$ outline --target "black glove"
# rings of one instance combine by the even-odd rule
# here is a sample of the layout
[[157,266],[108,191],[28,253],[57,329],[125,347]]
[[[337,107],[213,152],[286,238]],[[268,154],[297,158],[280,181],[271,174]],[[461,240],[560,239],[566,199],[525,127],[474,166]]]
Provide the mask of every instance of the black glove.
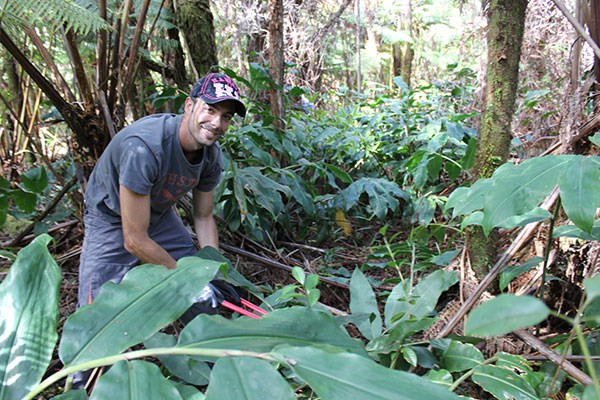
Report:
[[238,306],[242,305],[239,293],[237,291],[234,286],[223,280],[213,280],[201,291],[200,295],[196,298],[195,302],[200,303],[209,304],[212,308],[216,308],[225,300],[226,300]]
[[224,299],[238,306],[242,306],[240,295],[237,290],[236,287],[223,280],[212,280],[209,284],[216,293],[218,300],[219,305]]

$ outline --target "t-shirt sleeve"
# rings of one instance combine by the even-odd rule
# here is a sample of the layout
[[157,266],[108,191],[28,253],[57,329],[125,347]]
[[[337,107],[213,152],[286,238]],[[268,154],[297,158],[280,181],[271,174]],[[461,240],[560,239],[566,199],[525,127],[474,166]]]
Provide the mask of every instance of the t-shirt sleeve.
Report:
[[223,166],[223,159],[220,147],[217,144],[210,147],[209,156],[206,161],[206,164],[202,172],[196,189],[203,192],[208,192],[214,189],[219,183],[221,179]]
[[158,178],[158,163],[155,156],[143,141],[135,137],[131,137],[123,141],[120,159],[119,184],[124,186],[136,193],[142,195],[149,195],[153,184]]

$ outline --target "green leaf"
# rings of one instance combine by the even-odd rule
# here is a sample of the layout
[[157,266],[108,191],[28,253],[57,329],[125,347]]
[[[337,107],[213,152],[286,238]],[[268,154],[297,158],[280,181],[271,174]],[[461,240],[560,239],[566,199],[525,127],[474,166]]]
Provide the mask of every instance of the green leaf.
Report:
[[383,400],[453,400],[459,398],[455,394],[417,375],[401,371],[386,368],[367,358],[330,348],[324,349],[313,347],[302,348],[283,346],[276,349],[272,354],[286,362],[298,377],[309,385],[319,396],[323,400],[356,399]]
[[427,276],[418,283],[412,291],[408,288],[406,284],[401,283],[394,287],[386,302],[384,312],[386,325],[389,329],[398,318],[405,319],[409,319],[410,315],[420,318],[425,317],[434,310],[440,295],[445,291],[458,282],[458,278],[455,272],[451,272],[440,269],[435,271]]
[[35,209],[37,202],[38,197],[36,194],[25,191],[20,189],[17,189],[12,192],[12,196],[14,200],[16,205],[23,211],[27,213],[32,213]]
[[600,298],[595,298],[586,306],[584,316],[584,320],[586,324],[589,328],[596,328],[600,327]]
[[108,399],[131,400],[143,399],[146,400],[183,400],[178,391],[171,382],[162,375],[157,365],[149,362],[138,360],[131,361],[120,361],[111,367],[98,381],[90,397],[90,400],[103,400]]
[[492,228],[499,226],[509,218],[522,215],[532,210],[547,196],[558,183],[558,178],[576,156],[566,155],[546,156],[529,159],[516,166],[510,163],[504,164],[493,173],[492,180],[492,185],[486,195],[484,202],[484,211],[483,230],[487,235]]
[[535,389],[544,381],[544,374],[539,372],[534,372],[529,362],[524,358],[520,356],[503,352],[500,352],[495,355],[498,357],[497,366],[507,368],[515,372]]
[[600,241],[600,220],[596,220],[593,224],[592,230],[591,234],[586,232],[579,228],[573,225],[566,225],[560,226],[554,229],[553,234],[553,238],[560,237],[566,237],[577,238],[585,240],[593,240]]
[[541,263],[545,258],[537,256],[531,259],[520,265],[512,266],[507,267],[500,275],[499,280],[499,287],[502,292],[509,284],[512,280],[521,274],[529,271]]
[[218,360],[213,368],[210,385],[208,386],[206,400],[222,400],[226,399],[245,400],[286,399],[290,400],[296,398],[293,390],[274,367],[266,361],[248,357],[226,357]]
[[304,271],[301,267],[296,266],[292,268],[291,274],[297,282],[298,282],[302,285],[304,284],[306,277],[306,275]]
[[63,394],[53,397],[52,400],[87,400],[87,394],[85,390],[83,389],[79,389],[81,390],[71,390]]
[[365,314],[369,317],[359,323],[355,324],[364,337],[371,340],[382,334],[382,319],[379,312],[377,300],[374,292],[369,282],[360,269],[356,268],[352,275],[350,283],[350,309],[352,314]]
[[600,297],[600,274],[596,274],[596,275],[590,278],[583,279],[583,283],[585,288],[586,298],[586,302],[590,302],[599,297]]
[[408,199],[408,195],[395,183],[381,178],[360,178],[338,194],[339,198],[343,205],[343,209],[347,211],[358,203],[360,196],[365,192],[369,198],[369,203],[374,215],[382,221],[387,214],[388,210],[392,212],[396,211],[399,206],[399,199]]
[[223,264],[194,257],[184,257],[177,262],[177,268],[169,270],[161,266],[148,264],[136,267],[127,273],[119,285],[109,282],[102,286],[98,295],[92,304],[82,307],[70,317],[65,323],[59,349],[59,356],[65,365],[71,365],[119,353],[127,348],[143,341],[167,324],[178,318],[192,305],[202,289],[206,286]]
[[174,385],[181,397],[185,400],[205,400],[206,396],[195,387],[190,385],[186,385],[178,382],[173,382]]
[[550,313],[549,308],[539,299],[529,296],[519,296],[508,294],[502,294],[495,298],[482,303],[469,314],[465,328],[465,333],[469,335],[478,336],[494,336],[506,334],[521,328],[534,325],[544,320]]
[[577,157],[570,163],[566,167],[559,179],[560,195],[563,207],[567,215],[575,225],[584,231],[591,234],[595,215],[597,208],[600,207],[600,157]]
[[490,365],[485,365],[476,368],[472,380],[488,392],[494,395],[497,399],[506,400],[511,400],[515,399],[524,400],[540,400],[535,391],[521,376],[511,370],[506,368]]
[[31,192],[38,194],[42,193],[46,189],[48,185],[48,178],[46,170],[44,167],[38,167],[30,170],[26,172],[20,176],[22,183],[25,189]]
[[41,235],[18,253],[17,258],[0,286],[0,400],[21,399],[40,382],[50,362],[57,339],[58,311],[58,302],[61,273],[58,266],[49,253],[47,246],[52,239],[49,235]]
[[[207,363],[196,359],[194,357],[185,355],[161,355],[157,357],[161,362],[172,374],[188,383],[200,386],[207,385],[210,379],[211,370]],[[177,337],[158,332],[150,338],[144,342],[144,346],[149,349],[156,348],[176,347]]]
[[451,372],[459,372],[474,368],[483,362],[484,358],[483,354],[476,347],[471,344],[467,344],[456,341],[453,340],[448,347],[442,354],[441,359],[445,369]]
[[449,197],[445,205],[445,210],[453,209],[452,217],[454,218],[460,215],[469,214],[484,207],[484,199],[492,184],[492,179],[480,179],[473,184],[470,188],[462,187],[455,189]]
[[367,355],[359,340],[351,338],[345,330],[339,326],[331,315],[322,311],[300,307],[291,307],[272,311],[259,319],[254,319],[241,317],[233,320],[227,319],[217,315],[199,315],[185,327],[180,336],[178,347],[217,349],[229,349],[262,352],[269,352],[276,346],[283,344],[290,344],[296,346],[308,346],[322,344],[330,344],[363,355]]

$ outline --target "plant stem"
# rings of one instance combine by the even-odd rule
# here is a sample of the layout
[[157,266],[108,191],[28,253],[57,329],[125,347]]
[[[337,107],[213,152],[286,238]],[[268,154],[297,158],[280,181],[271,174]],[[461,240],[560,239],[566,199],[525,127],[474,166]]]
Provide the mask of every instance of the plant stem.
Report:
[[267,353],[262,353],[236,350],[214,349],[201,349],[180,347],[178,348],[158,348],[139,350],[106,357],[81,363],[64,368],[46,379],[33,388],[22,400],[33,400],[36,396],[55,383],[64,378],[76,372],[114,364],[120,361],[125,361],[153,356],[166,355],[186,355],[216,357],[235,356],[246,356],[259,358],[270,361],[278,361]]

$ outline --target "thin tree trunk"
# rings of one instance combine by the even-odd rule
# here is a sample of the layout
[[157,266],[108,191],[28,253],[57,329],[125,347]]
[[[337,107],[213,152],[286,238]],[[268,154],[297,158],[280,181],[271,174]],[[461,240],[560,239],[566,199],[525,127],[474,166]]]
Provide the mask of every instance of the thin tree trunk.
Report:
[[275,118],[275,126],[280,129],[284,128],[285,112],[283,101],[284,67],[284,53],[283,14],[283,0],[271,0],[271,18],[269,26],[269,40],[270,44],[269,55],[269,69],[270,77],[276,85],[272,85],[269,91],[270,97],[271,113]]
[[[518,70],[524,27],[527,0],[491,0],[488,17],[488,56],[485,95],[485,106],[480,126],[479,139],[472,176],[474,180],[490,177],[497,168],[508,160],[511,138],[511,124],[515,106],[518,78]],[[480,228],[469,229],[468,236],[469,253],[474,271],[480,279],[485,276],[497,258],[495,242],[496,230],[487,238]]]
[[210,9],[210,0],[175,0],[176,19],[178,27],[184,36],[186,45],[194,68],[200,76],[205,74],[211,70],[211,68],[218,65],[218,61],[215,42],[215,36],[212,13]]

